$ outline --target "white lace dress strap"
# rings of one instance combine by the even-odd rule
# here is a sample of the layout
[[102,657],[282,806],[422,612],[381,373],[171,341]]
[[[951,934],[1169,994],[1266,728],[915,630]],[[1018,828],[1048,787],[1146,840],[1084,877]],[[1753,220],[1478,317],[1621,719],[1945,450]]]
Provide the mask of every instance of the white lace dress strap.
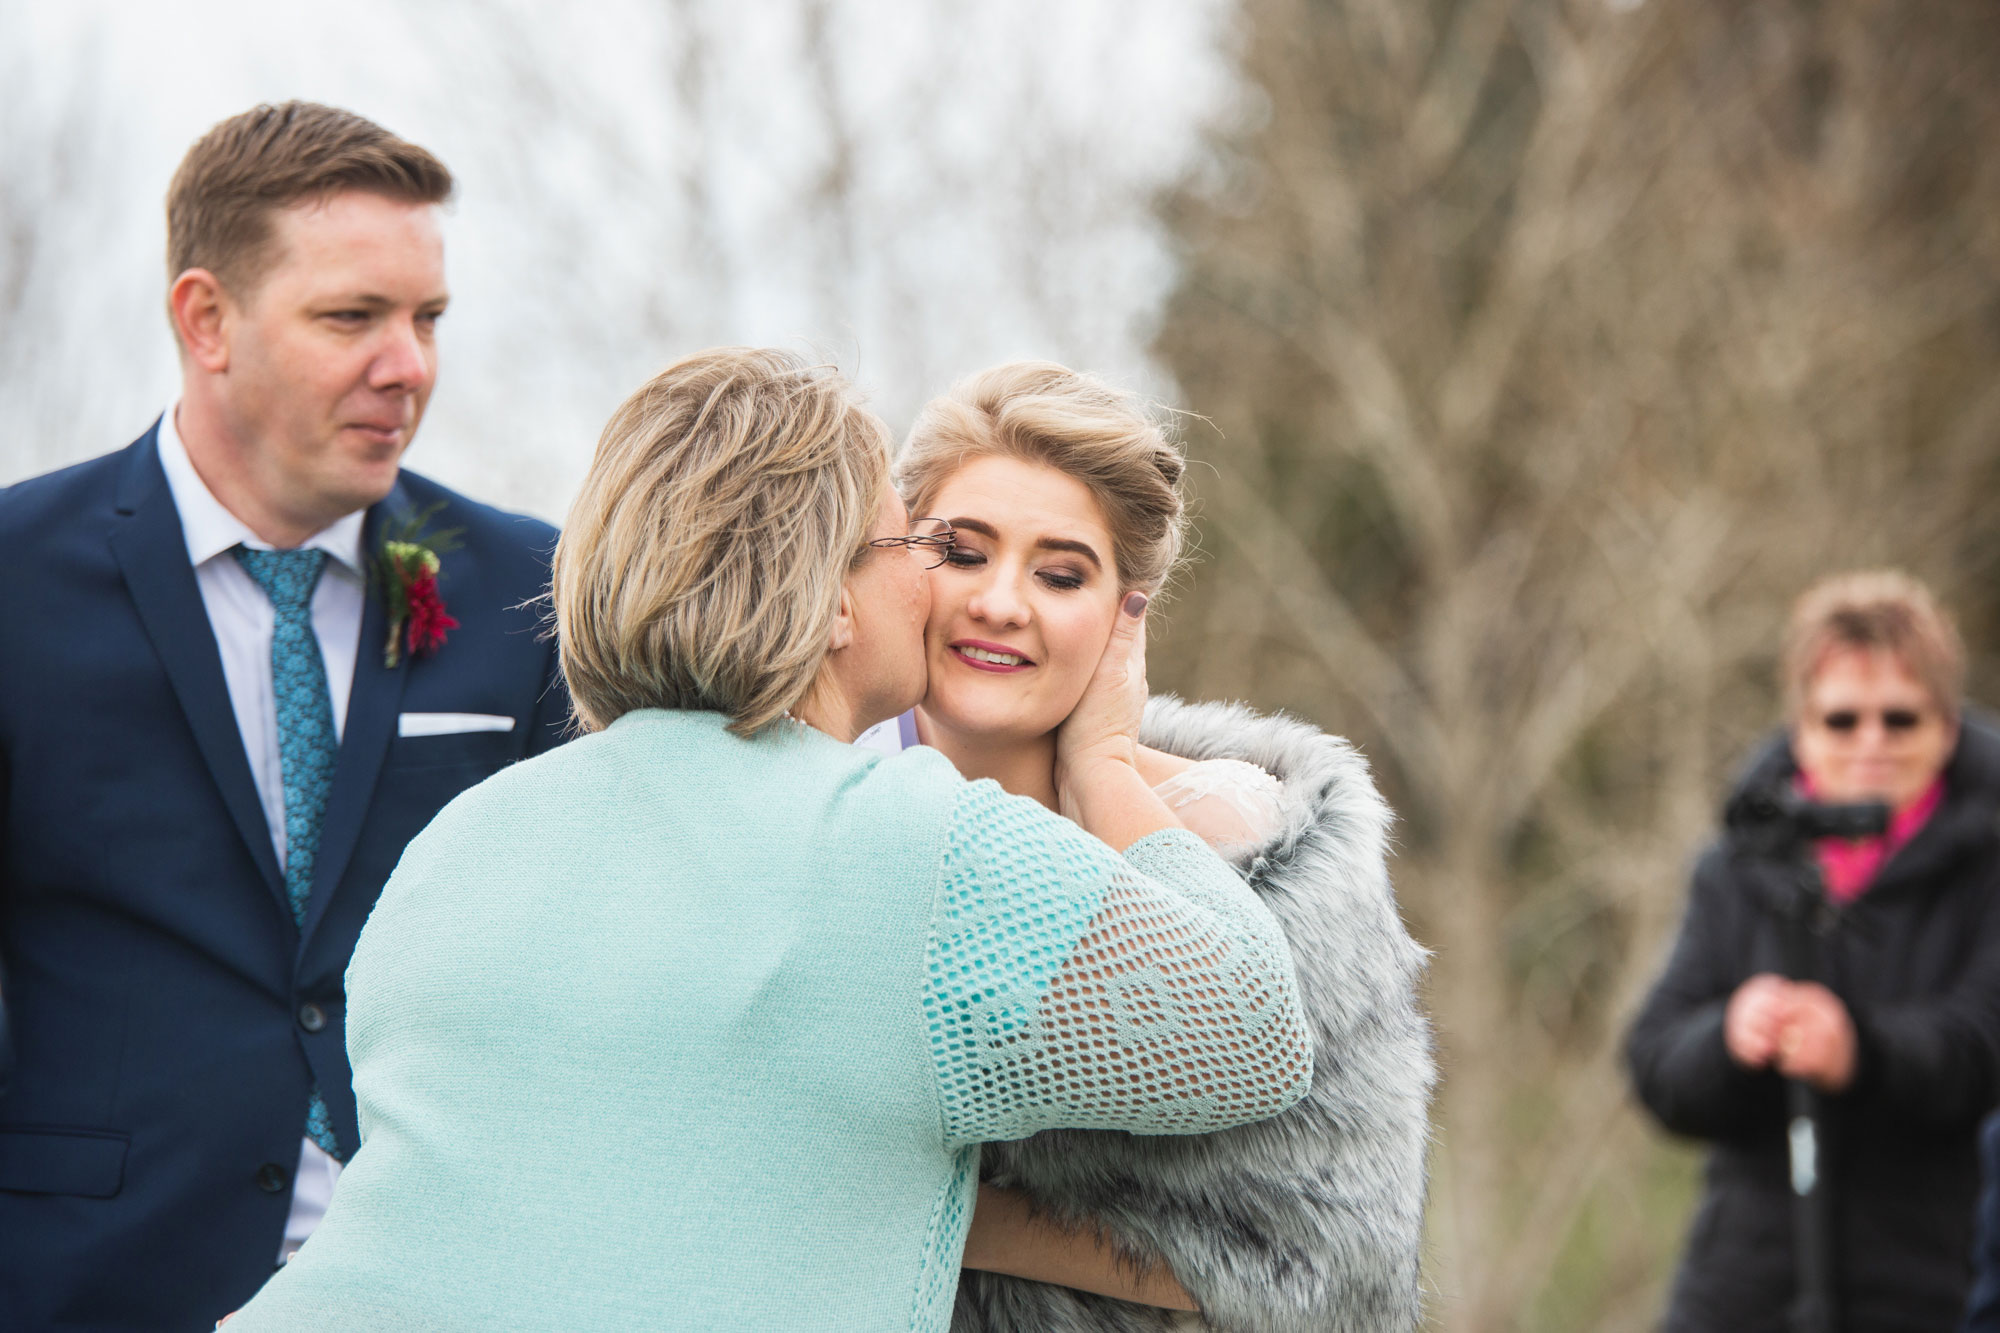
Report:
[[1225,830],[1228,836],[1207,838],[1220,854],[1231,857],[1264,846],[1282,825],[1283,789],[1278,779],[1261,767],[1243,760],[1222,758],[1199,761],[1157,785],[1154,791],[1182,818],[1207,830]]

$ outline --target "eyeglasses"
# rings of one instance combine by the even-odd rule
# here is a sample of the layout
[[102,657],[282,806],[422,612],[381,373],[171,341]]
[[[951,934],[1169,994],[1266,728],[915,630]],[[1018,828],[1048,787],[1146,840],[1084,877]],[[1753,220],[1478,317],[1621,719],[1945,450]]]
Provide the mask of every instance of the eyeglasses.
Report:
[[875,548],[903,547],[925,560],[924,569],[935,568],[944,563],[954,546],[956,534],[949,522],[940,518],[920,517],[911,520],[908,535],[873,539],[866,544]]
[[[1890,708],[1880,710],[1879,715],[1884,731],[1891,733],[1907,733],[1916,729],[1924,719],[1922,713],[1914,709]],[[1840,709],[1821,715],[1821,724],[1829,730],[1844,735],[1854,733],[1870,713],[1866,710]]]

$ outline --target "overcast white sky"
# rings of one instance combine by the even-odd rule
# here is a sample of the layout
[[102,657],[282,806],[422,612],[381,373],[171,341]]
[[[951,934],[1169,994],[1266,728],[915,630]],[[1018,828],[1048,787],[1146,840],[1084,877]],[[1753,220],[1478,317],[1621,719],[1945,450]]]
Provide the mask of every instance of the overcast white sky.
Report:
[[438,151],[461,182],[446,237],[455,304],[445,326],[441,382],[410,464],[481,497],[559,519],[609,410],[647,375],[681,353],[718,342],[786,342],[827,351],[863,384],[894,427],[955,377],[1012,355],[1052,356],[1164,394],[1143,352],[1173,270],[1148,199],[1198,160],[1202,129],[1236,112],[1226,0],[601,0],[586,3],[350,0],[343,4],[18,0],[0,10],[0,413],[0,483],[124,445],[171,399],[177,375],[163,315],[161,196],[182,151],[211,123],[256,101],[303,97],[349,106]]

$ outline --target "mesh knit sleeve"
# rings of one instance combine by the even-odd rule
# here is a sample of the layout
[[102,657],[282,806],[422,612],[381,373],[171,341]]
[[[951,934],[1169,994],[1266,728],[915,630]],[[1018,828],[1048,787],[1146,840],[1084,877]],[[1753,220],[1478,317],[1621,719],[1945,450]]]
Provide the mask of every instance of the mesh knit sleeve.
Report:
[[1143,838],[1120,856],[1067,820],[985,781],[968,785],[955,808],[929,951],[925,1007],[948,1140],[961,1144],[1017,1138],[1055,1127],[1119,1129],[1150,1134],[1209,1132],[1275,1115],[1304,1095],[1311,1077],[1311,1044],[1281,930],[1249,888],[1194,835],[1175,828]]

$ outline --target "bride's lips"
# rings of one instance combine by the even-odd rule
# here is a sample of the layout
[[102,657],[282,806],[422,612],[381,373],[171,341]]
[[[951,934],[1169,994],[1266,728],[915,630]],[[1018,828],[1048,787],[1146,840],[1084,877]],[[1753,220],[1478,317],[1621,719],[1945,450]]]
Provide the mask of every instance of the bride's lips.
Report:
[[[1019,672],[1033,667],[1035,663],[1017,650],[999,644],[973,639],[952,641],[948,646],[953,657],[958,661],[977,670],[1005,674]],[[984,653],[1004,655],[1018,660],[1011,663],[989,661],[967,654],[967,648]]]

